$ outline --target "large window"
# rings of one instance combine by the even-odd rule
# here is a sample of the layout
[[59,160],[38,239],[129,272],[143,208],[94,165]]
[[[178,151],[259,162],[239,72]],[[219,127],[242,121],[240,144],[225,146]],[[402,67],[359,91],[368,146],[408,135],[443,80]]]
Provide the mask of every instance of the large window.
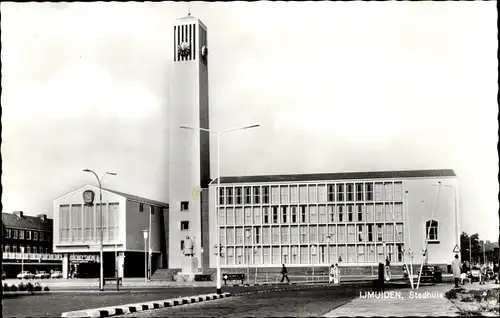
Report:
[[253,214],[254,224],[261,224],[261,211],[260,207],[254,207],[253,210]]
[[356,201],[359,202],[360,202],[364,200],[363,191],[363,184],[361,183],[357,183],[356,186]]
[[291,209],[291,223],[298,223],[297,211],[297,207],[296,206],[292,206]]
[[438,241],[438,221],[434,220],[430,220],[426,222],[426,237],[428,237],[428,240],[431,241]]
[[307,226],[300,226],[300,243],[307,243]]
[[[120,215],[118,209],[118,203],[110,203],[108,207],[109,211],[109,236],[110,240],[117,240],[119,236],[120,220]],[[153,214],[154,208],[153,206],[150,207],[151,211],[151,214]]]
[[307,223],[308,221],[308,216],[306,212],[306,206],[302,205],[301,207],[300,205],[300,222],[303,223]]
[[238,227],[237,229],[236,227],[236,245],[243,245],[244,239],[244,234],[243,229],[242,227]]
[[365,226],[363,225],[357,225],[358,229],[357,228],[358,232],[358,242],[364,242],[365,240],[365,232],[364,230]]
[[359,222],[363,222],[365,221],[364,212],[364,206],[362,205],[358,205],[356,206],[357,212],[357,221]]
[[326,206],[324,205],[320,205],[319,208],[319,221],[320,223],[324,223],[327,222],[326,211]]
[[265,204],[269,204],[269,186],[264,186],[262,187],[263,191],[263,203]]
[[95,210],[94,210],[93,206],[89,206],[85,205],[83,209],[84,209],[84,240],[87,241],[94,241],[94,225],[95,219],[94,214]]
[[365,186],[365,191],[366,201],[373,201],[373,184],[371,183],[366,183]]
[[309,206],[310,215],[310,219],[309,222],[312,223],[317,223],[318,221],[317,206],[313,205],[311,206]]
[[290,187],[291,197],[290,199],[291,203],[298,203],[299,201],[298,188],[299,187],[295,185]]
[[227,225],[234,225],[234,208],[227,208],[226,211],[226,221]]
[[317,189],[316,185],[309,185],[308,189],[309,195],[309,202],[312,203],[317,203]]
[[235,204],[237,205],[241,205],[242,203],[242,188],[240,187],[236,187],[235,190]]
[[6,234],[6,238],[11,238],[12,232],[12,230],[11,229],[7,229]]
[[220,188],[219,191],[219,205],[224,205],[224,188]]
[[219,208],[219,225],[225,225],[226,223],[226,216],[225,209],[223,208]]
[[345,222],[344,218],[344,214],[343,207],[342,205],[338,205],[337,208],[338,222]]
[[248,225],[252,224],[252,208],[250,207],[245,207],[244,210],[244,221],[245,225]]
[[345,243],[346,241],[346,229],[345,225],[340,225],[337,227],[338,239],[338,243]]
[[297,226],[292,226],[291,229],[291,242],[292,244],[296,244],[299,243],[299,230]]
[[363,245],[359,245],[357,246],[358,252],[357,262],[360,263],[364,263],[365,261],[365,246]]
[[348,242],[351,243],[355,242],[355,225],[350,224],[347,226],[348,232]]
[[26,240],[31,240],[32,239],[31,232],[32,231],[28,230],[27,229],[26,233],[25,237],[26,235]]
[[368,242],[372,242],[374,241],[373,224],[368,224],[367,226],[367,230],[368,238],[367,236]]
[[269,207],[263,207],[263,224],[269,224]]
[[318,234],[317,232],[318,230],[316,225],[309,227],[310,239],[309,243],[317,243],[318,241]]
[[376,218],[376,222],[383,222],[384,220],[384,212],[383,208],[384,208],[383,204],[376,204],[375,208]]
[[287,227],[281,227],[281,243],[284,244],[289,244],[289,228]]
[[384,199],[387,201],[392,201],[393,199],[393,184],[391,183],[385,183],[384,186],[384,193],[385,191]]
[[271,230],[269,227],[264,227],[262,228],[263,238],[263,244],[270,244],[270,240],[271,236],[270,234]]
[[327,187],[327,201],[330,202],[334,202],[335,200],[335,188],[333,184],[328,184]]
[[[39,238],[38,232],[36,231],[34,231],[33,234],[33,240],[37,241]],[[40,232],[40,240],[43,241],[43,236],[44,232]]]
[[279,244],[280,242],[280,228],[276,226],[273,226],[272,229],[272,244]]
[[344,185],[342,184],[337,184],[337,201],[339,202],[343,202],[344,200]]
[[279,204],[279,187],[277,186],[272,186],[271,189],[271,203],[274,204]]
[[331,205],[329,205],[327,206],[328,216],[328,222],[336,222],[335,217],[335,206]]
[[278,208],[277,206],[273,206],[272,209],[272,218],[273,224],[278,224],[279,220],[278,212]]
[[280,200],[281,204],[288,204],[289,202],[289,196],[288,192],[289,190],[288,186],[284,186],[280,187],[280,196],[281,196]]
[[254,244],[259,244],[261,243],[260,234],[260,227],[255,227],[254,230]]
[[233,228],[227,228],[227,238],[226,236],[227,244],[230,245],[234,245],[235,241],[234,242],[235,233],[235,229]]
[[375,201],[382,201],[383,199],[383,183],[375,183]]
[[355,263],[356,261],[356,252],[355,247],[354,245],[350,245],[348,246],[347,247],[347,256],[348,254],[347,262],[350,263]]
[[25,231],[23,230],[19,230],[19,239],[23,240],[25,237]]
[[378,224],[380,225],[377,225],[377,240],[378,242],[382,242],[383,240],[383,234],[382,229],[383,231],[382,225]]
[[245,204],[251,204],[251,200],[252,196],[251,191],[251,187],[244,187],[245,199]]
[[346,185],[347,189],[347,201],[351,202],[354,201],[354,184],[350,183]]
[[256,186],[254,187],[253,188],[254,204],[260,204],[260,187]]
[[227,189],[226,187],[226,204],[231,205],[233,204],[233,188],[228,187]]
[[348,212],[348,222],[352,222],[354,221],[353,212],[353,205],[349,205],[347,206]]
[[373,222],[374,218],[374,208],[373,204],[367,204],[366,207],[366,221],[369,222]]
[[286,206],[282,206],[281,209],[281,222],[282,224],[286,224],[288,222],[287,213],[288,213],[287,208]]
[[243,209],[240,207],[236,207],[235,210],[235,225],[243,225],[243,217],[244,219],[243,213]]
[[[66,242],[70,239],[69,235],[70,231],[70,206],[68,205],[61,205],[59,208],[59,238],[61,242]],[[17,238],[17,231],[14,231],[15,238]]]

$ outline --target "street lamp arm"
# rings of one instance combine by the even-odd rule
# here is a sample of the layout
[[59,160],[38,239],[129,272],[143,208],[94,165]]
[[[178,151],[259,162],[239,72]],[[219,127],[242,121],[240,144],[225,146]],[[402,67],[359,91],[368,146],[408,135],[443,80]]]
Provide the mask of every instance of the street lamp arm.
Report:
[[222,134],[233,131],[239,130],[243,130],[248,129],[255,128],[260,126],[260,124],[254,124],[250,125],[247,125],[235,128],[230,129],[220,132],[220,134]]
[[218,134],[218,132],[214,131],[209,129],[196,127],[197,128],[193,127],[184,125],[181,125],[180,128],[184,129],[193,130],[197,130],[204,131],[215,134]]
[[83,169],[82,171],[86,172],[90,172],[93,173],[97,180],[99,185],[99,188],[101,188],[101,182],[98,176],[93,170],[89,169]]

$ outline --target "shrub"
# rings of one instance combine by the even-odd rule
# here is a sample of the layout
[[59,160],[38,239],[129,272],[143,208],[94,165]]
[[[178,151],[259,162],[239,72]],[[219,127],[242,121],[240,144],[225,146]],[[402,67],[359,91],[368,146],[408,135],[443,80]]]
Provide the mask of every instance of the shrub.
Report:
[[16,285],[12,285],[10,288],[11,293],[12,292],[14,292],[18,291],[18,287]]
[[40,285],[36,285],[34,288],[35,291],[42,291],[42,287]]
[[27,283],[26,288],[26,289],[28,292],[32,292],[34,291],[34,287],[32,283]]
[[10,288],[7,283],[4,283],[3,287],[3,291],[10,291]]
[[26,291],[26,284],[25,286],[22,282],[20,285],[19,283],[18,290],[21,291]]
[[45,286],[43,290],[45,291],[49,291],[49,287],[47,286]]

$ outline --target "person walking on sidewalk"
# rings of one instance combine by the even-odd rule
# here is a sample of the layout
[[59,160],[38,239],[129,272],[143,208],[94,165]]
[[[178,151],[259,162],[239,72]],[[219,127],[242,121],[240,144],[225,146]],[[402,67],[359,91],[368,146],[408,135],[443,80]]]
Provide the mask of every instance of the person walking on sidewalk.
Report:
[[455,254],[455,258],[452,262],[452,270],[455,283],[455,288],[458,288],[459,286],[459,280],[461,276],[461,268],[458,254]]
[[282,265],[282,269],[281,271],[282,277],[281,282],[284,282],[285,277],[287,281],[289,283],[290,283],[289,276],[288,278],[287,272],[287,268],[286,270],[285,264]]

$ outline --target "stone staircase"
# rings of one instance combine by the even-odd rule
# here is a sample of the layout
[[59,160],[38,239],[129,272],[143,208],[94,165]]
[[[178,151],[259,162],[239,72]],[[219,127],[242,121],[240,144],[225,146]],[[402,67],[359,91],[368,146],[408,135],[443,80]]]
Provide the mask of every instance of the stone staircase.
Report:
[[152,282],[153,281],[174,281],[174,275],[175,275],[181,271],[181,269],[160,268],[155,271],[151,277]]

